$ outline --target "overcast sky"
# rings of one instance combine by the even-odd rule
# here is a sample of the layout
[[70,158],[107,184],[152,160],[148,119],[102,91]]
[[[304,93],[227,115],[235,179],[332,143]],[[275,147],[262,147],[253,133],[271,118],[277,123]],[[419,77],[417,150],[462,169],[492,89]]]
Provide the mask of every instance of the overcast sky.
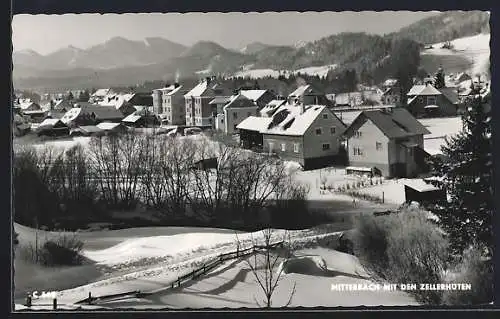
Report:
[[308,41],[345,31],[381,34],[389,33],[436,13],[426,12],[385,12],[318,12],[246,13],[195,13],[181,14],[177,13],[161,14],[107,14],[19,15],[13,16],[12,27],[12,38],[14,51],[32,49],[44,55],[70,45],[85,49],[89,47],[103,42],[115,36],[120,36],[133,40],[142,40],[146,37],[162,37],[186,45],[191,45],[200,40],[214,41],[228,48],[241,48],[251,42],[258,41],[269,44],[289,45],[301,41]]

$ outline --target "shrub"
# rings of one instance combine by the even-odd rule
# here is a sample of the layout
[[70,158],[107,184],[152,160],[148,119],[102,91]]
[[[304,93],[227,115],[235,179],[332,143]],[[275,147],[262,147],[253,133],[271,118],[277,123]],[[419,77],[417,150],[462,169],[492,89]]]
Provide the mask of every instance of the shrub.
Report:
[[80,253],[83,247],[83,243],[74,236],[66,235],[62,235],[52,240],[46,241],[41,247],[37,247],[32,243],[20,245],[19,250],[19,257],[30,263],[46,266],[78,265],[83,262],[83,257]]
[[[396,282],[413,283],[417,284],[422,283],[441,283],[442,275],[445,270],[449,244],[441,231],[433,224],[429,221],[425,212],[421,211],[414,212],[404,211],[401,213],[386,216],[392,220],[388,238],[387,254],[389,265],[386,271],[387,277]],[[440,304],[442,291],[424,291],[416,290],[415,294],[418,300],[425,303]]]
[[[356,225],[357,232],[353,238],[353,246],[354,252],[369,271],[378,277],[392,282],[413,283],[441,283],[442,275],[445,268],[448,255],[448,242],[442,233],[427,217],[423,211],[413,212],[403,211],[395,214],[381,216],[365,215],[358,219]],[[423,291],[417,290],[413,292],[418,301],[431,304],[440,304],[442,295],[440,291]]]
[[385,216],[377,217],[370,215],[361,215],[355,222],[355,227],[356,231],[353,237],[353,250],[356,255],[365,266],[375,274],[383,278],[385,277],[384,270],[387,269],[388,263],[387,249],[390,224],[391,220]]
[[449,275],[444,282],[466,283],[471,284],[471,290],[466,291],[456,290],[455,291],[449,290],[443,292],[443,304],[450,305],[474,305],[490,303],[493,299],[493,265],[491,260],[483,260],[481,250],[478,246],[473,246],[466,250],[462,259],[452,270],[452,275]]

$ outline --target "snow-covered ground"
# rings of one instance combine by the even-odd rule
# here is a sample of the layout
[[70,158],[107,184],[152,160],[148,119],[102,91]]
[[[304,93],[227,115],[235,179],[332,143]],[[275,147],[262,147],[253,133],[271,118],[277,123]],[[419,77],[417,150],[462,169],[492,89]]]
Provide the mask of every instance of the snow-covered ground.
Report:
[[424,147],[425,151],[432,155],[441,154],[441,146],[445,144],[445,137],[449,137],[453,136],[457,134],[461,131],[462,127],[462,121],[460,117],[452,117],[448,118],[442,118],[422,119],[418,120],[431,132],[431,134],[424,136]]
[[461,56],[472,62],[467,66],[469,70],[463,70],[473,73],[471,74],[482,73],[487,73],[487,69],[489,65],[490,49],[490,34],[479,34],[474,36],[459,38],[451,41],[452,49],[442,49],[443,43],[437,43],[432,45],[433,49],[426,49],[420,53],[424,55]]
[[246,69],[238,72],[233,75],[235,77],[248,77],[254,79],[262,78],[267,77],[277,78],[281,75],[288,76],[292,74],[299,74],[297,73],[306,74],[312,76],[318,76],[323,77],[327,75],[329,71],[337,67],[336,63],[331,65],[318,66],[301,68],[293,71],[289,70],[285,70],[263,69]]
[[[319,260],[327,267],[320,272],[307,265],[298,270],[287,266],[287,272],[283,274],[272,299],[272,307],[283,307],[287,302],[295,284],[295,292],[291,300],[290,306],[314,307],[319,306],[340,306],[417,305],[414,299],[406,293],[399,291],[338,291],[332,290],[332,284],[374,284],[367,277],[366,273],[357,258],[334,250],[322,248],[304,249],[295,252],[296,258],[314,263]],[[216,308],[228,307],[233,308],[245,307],[254,308],[259,307],[258,302],[262,305],[264,297],[260,288],[254,276],[245,260],[229,261],[197,280],[189,282],[179,288],[142,298],[128,298],[123,300],[103,303],[104,307],[115,308],[131,307],[138,308],[165,307],[178,309],[183,308],[201,308],[205,307]],[[251,263],[254,257],[249,257]],[[277,265],[276,272],[281,265]]]

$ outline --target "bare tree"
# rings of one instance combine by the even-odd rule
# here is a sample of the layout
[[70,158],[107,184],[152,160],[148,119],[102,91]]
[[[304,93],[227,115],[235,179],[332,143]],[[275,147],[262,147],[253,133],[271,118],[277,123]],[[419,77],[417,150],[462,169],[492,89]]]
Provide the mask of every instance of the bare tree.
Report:
[[[263,237],[261,246],[253,237],[254,252],[252,256],[245,259],[264,297],[263,301],[260,303],[254,295],[254,299],[258,306],[268,308],[272,307],[273,297],[279,284],[283,277],[284,265],[289,258],[293,256],[293,251],[289,233],[286,231],[280,239],[271,228],[262,230]],[[288,301],[281,307],[286,307],[290,305],[296,290],[296,282],[289,294]],[[239,239],[237,246],[240,247]],[[274,237],[278,237],[279,241]],[[280,245],[272,245],[278,243]],[[283,263],[282,267],[279,263]]]

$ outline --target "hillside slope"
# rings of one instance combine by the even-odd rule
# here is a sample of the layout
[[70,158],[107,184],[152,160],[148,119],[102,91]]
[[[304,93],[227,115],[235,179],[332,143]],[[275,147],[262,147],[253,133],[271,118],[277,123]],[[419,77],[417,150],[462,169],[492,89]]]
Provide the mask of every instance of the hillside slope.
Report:
[[399,31],[389,36],[400,38],[408,38],[423,44],[428,44],[447,41],[460,38],[476,35],[480,33],[490,33],[489,22],[490,14],[486,11],[448,11],[438,15],[423,19],[403,28]]

